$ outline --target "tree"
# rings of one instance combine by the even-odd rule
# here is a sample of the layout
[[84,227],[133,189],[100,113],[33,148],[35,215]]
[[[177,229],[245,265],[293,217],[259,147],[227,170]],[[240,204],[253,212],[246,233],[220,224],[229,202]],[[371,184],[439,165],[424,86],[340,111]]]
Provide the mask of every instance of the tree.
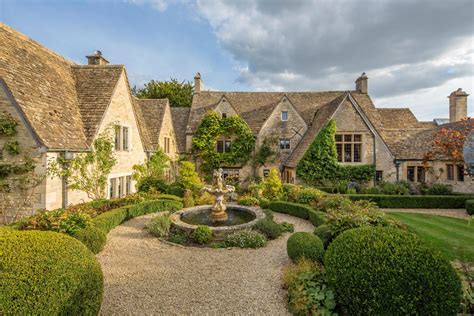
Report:
[[137,89],[135,86],[132,90],[132,92],[136,97],[144,99],[154,99],[169,98],[170,106],[175,107],[190,107],[192,102],[194,87],[192,83],[184,81],[180,82],[176,79],[172,78],[168,81],[158,81],[152,80],[144,85],[144,87]]
[[163,151],[159,146],[154,153],[150,156],[149,160],[141,164],[134,165],[132,168],[133,170],[133,176],[132,174],[133,179],[139,182],[143,181],[145,179],[158,179],[162,180],[164,177],[164,170],[169,167],[169,159],[167,155]]
[[462,120],[455,125],[449,125],[436,131],[432,136],[431,148],[424,156],[425,163],[436,158],[447,158],[456,163],[464,163],[463,150],[464,143],[466,140],[470,132],[474,131],[474,119],[468,118]]
[[107,194],[106,189],[108,177],[113,167],[116,163],[116,159],[114,155],[111,128],[107,128],[104,132],[100,133],[89,152],[77,154],[72,160],[67,160],[61,157],[51,162],[50,167],[52,176],[67,177],[68,183],[68,188],[85,192],[89,198],[94,200],[99,199],[106,198]]
[[278,170],[274,168],[270,170],[268,177],[265,178],[263,182],[263,196],[268,199],[270,200],[274,200],[278,199],[281,195],[282,188],[282,184],[281,179],[280,179]]

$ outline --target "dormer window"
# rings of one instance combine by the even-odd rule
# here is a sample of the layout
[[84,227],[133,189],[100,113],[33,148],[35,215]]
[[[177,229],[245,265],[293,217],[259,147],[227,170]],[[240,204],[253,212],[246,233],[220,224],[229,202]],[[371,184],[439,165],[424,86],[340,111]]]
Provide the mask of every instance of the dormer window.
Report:
[[116,126],[115,127],[115,150],[118,151],[127,151],[130,149],[129,142],[130,137],[129,128],[124,126],[120,126],[118,125]]
[[281,121],[288,121],[288,111],[282,111],[281,114]]

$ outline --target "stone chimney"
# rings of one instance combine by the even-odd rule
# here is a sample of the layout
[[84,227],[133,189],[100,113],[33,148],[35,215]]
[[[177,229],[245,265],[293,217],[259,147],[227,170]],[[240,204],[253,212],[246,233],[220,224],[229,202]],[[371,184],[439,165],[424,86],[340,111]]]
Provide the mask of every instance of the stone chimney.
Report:
[[105,65],[109,64],[108,60],[105,59],[102,55],[101,51],[97,50],[91,55],[87,56],[86,56],[88,60],[88,65]]
[[468,94],[459,87],[456,91],[454,91],[448,96],[449,100],[449,118],[450,122],[455,122],[467,117],[467,100]]
[[199,93],[204,90],[204,85],[202,79],[201,80],[201,75],[198,71],[194,77],[194,93]]
[[356,91],[361,93],[366,94],[368,93],[368,77],[367,77],[365,72],[363,72],[360,77],[359,76],[355,82],[356,84]]

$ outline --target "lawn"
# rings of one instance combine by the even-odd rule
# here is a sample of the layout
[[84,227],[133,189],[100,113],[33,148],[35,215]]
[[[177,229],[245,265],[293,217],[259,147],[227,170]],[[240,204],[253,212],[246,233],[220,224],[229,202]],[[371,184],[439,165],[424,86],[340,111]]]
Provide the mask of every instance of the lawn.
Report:
[[437,248],[451,260],[466,260],[474,263],[474,220],[469,226],[467,220],[458,218],[423,214],[403,213],[394,212],[389,214],[389,216],[402,222],[408,225],[409,229],[415,232],[423,239]]

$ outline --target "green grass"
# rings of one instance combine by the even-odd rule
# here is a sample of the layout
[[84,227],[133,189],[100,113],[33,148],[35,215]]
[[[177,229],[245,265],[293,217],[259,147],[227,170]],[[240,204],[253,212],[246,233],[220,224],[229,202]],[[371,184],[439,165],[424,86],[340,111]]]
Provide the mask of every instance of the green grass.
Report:
[[414,231],[418,236],[438,249],[450,260],[456,260],[468,261],[474,263],[474,220],[469,226],[467,220],[463,219],[423,214],[403,213],[393,212],[395,213],[386,213],[391,217],[400,221],[408,225],[410,231]]

